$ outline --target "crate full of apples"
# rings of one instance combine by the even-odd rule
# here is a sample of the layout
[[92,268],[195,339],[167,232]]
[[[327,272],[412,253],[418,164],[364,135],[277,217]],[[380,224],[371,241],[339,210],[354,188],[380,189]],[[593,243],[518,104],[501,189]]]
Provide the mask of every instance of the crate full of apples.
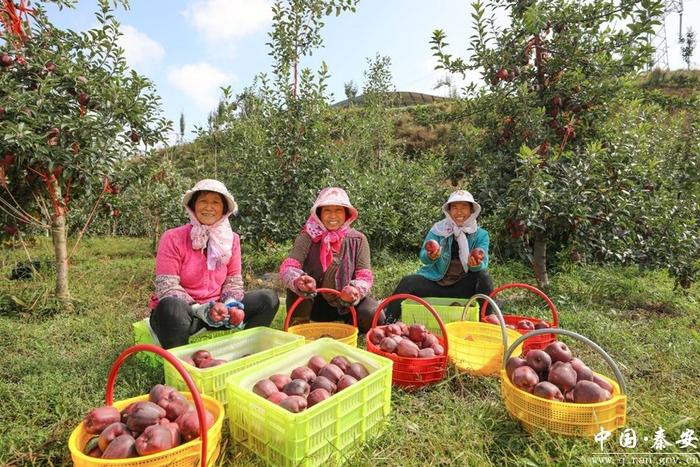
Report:
[[244,370],[228,378],[227,385],[229,426],[234,440],[248,448],[270,465],[325,465],[338,461],[340,453],[348,453],[381,431],[385,426],[390,409],[392,361],[330,338],[322,338],[290,351],[261,365]]

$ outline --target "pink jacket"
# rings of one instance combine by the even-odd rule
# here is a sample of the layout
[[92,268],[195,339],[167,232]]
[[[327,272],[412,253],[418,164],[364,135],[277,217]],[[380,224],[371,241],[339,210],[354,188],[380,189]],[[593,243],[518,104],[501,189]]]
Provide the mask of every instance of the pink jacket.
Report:
[[160,299],[167,296],[173,296],[181,299],[188,303],[205,303],[211,301],[226,301],[229,297],[240,301],[244,295],[243,281],[241,274],[241,258],[240,239],[238,234],[234,233],[231,255],[230,259],[226,265],[222,265],[214,270],[207,270],[207,256],[200,250],[193,250],[190,237],[191,223],[166,231],[161,238],[156,259],[156,292],[151,298],[149,307],[154,309]]

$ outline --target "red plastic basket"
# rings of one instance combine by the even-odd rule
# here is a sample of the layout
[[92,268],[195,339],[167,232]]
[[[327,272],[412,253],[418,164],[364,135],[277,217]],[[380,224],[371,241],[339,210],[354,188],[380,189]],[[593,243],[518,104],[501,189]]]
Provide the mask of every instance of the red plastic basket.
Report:
[[[439,315],[429,303],[421,298],[408,294],[398,294],[385,298],[378,306],[374,315],[370,331],[375,328],[381,311],[390,303],[396,300],[406,299],[414,301],[426,307],[433,315],[438,323],[443,337],[436,336],[444,349],[444,355],[430,358],[418,358],[404,357],[382,351],[379,347],[367,339],[367,350],[378,355],[388,358],[393,361],[392,379],[393,385],[407,389],[413,389],[437,382],[444,378],[447,365],[449,349],[446,329]],[[387,326],[378,326],[382,328]]]
[[[352,317],[352,325],[344,323],[332,322],[317,322],[300,324],[289,327],[292,316],[301,302],[309,298],[299,296],[289,308],[284,324],[283,330],[294,334],[304,336],[307,342],[323,337],[329,337],[353,346],[357,347],[358,330],[357,313],[355,307],[351,305],[348,307]],[[340,292],[334,289],[326,288],[318,288],[317,293],[326,293],[340,296]]]
[[[548,321],[541,318],[506,314],[502,314],[506,324],[515,326],[522,320],[530,321],[534,324],[540,321],[544,321],[548,323],[550,327],[559,327],[559,318],[557,310],[551,299],[543,292],[539,289],[531,285],[523,283],[510,283],[498,287],[491,292],[490,297],[495,298],[497,294],[505,290],[516,288],[521,288],[531,292],[542,298],[546,303],[552,315],[552,321]],[[544,349],[546,346],[555,341],[555,334],[541,334],[528,338],[523,345],[523,352],[526,353],[530,350],[535,349]],[[489,305],[486,301],[482,304],[481,311],[481,321],[485,323],[486,310]],[[521,334],[526,334],[529,330],[515,329]]]

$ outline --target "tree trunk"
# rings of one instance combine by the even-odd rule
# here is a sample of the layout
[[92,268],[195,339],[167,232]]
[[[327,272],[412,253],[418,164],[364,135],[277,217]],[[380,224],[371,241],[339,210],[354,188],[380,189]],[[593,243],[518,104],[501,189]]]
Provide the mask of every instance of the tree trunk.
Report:
[[48,182],[52,198],[52,202],[54,209],[52,218],[51,229],[52,242],[54,247],[56,270],[55,296],[62,301],[65,309],[72,309],[68,285],[69,285],[67,242],[67,237],[65,217],[65,204],[64,204],[60,186],[54,177],[53,179]]
[[298,62],[296,58],[295,57],[293,64],[293,96],[296,100],[297,94],[297,70]]
[[544,233],[536,233],[534,238],[533,267],[535,275],[539,288],[546,289],[549,287],[549,282],[546,265],[546,255],[547,241]]
[[67,249],[67,242],[65,224],[65,216],[62,210],[58,215],[54,215],[52,221],[52,238],[54,249],[56,268],[56,280],[55,295],[65,304],[69,303],[70,297],[68,287],[68,272]]
[[160,212],[156,212],[154,226],[154,230],[152,236],[152,250],[156,255],[157,251],[158,243],[160,235]]

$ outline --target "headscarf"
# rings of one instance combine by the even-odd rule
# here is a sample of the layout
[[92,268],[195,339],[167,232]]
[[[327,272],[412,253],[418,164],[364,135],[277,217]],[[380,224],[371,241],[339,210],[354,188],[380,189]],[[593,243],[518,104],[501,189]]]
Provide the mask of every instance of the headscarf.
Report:
[[[234,236],[228,218],[237,213],[238,207],[233,197],[222,182],[211,179],[205,179],[200,181],[191,189],[184,194],[182,202],[189,217],[192,227],[190,234],[193,249],[198,250],[207,249],[207,270],[214,270],[220,266],[227,264],[230,259]],[[212,225],[203,225],[198,221],[195,213],[188,205],[194,193],[199,191],[208,191],[221,194],[226,200],[226,210],[220,219]]]
[[[333,258],[333,254],[339,252],[342,241],[350,225],[358,216],[357,210],[351,205],[348,195],[342,188],[333,187],[329,187],[322,190],[319,194],[311,209],[310,214],[305,224],[304,229],[312,239],[314,243],[321,243],[320,257],[322,269],[325,273]],[[321,206],[337,205],[345,207],[350,213],[345,222],[340,228],[334,231],[328,231],[318,216],[317,211]]]
[[[450,195],[447,201],[443,204],[442,209],[446,217],[442,220],[434,224],[430,231],[435,234],[444,237],[454,236],[459,248],[459,258],[465,272],[469,271],[468,267],[469,247],[468,240],[466,235],[476,232],[478,226],[476,220],[481,210],[481,206],[475,202],[471,193],[463,190],[457,190]],[[449,209],[451,203],[460,201],[470,203],[472,207],[472,213],[462,226],[458,226],[450,214]]]

